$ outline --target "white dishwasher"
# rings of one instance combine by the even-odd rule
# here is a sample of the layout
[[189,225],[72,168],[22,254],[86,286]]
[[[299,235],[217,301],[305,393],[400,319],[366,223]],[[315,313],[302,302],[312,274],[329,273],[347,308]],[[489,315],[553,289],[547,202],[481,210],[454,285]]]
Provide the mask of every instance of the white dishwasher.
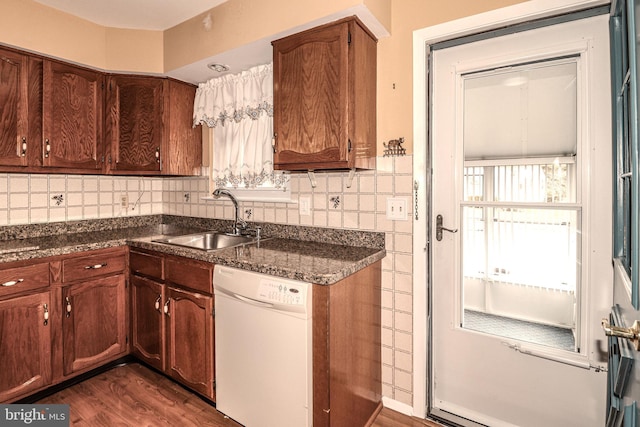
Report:
[[247,427],[299,427],[312,425],[312,331],[311,298],[312,286],[308,283],[216,265],[213,277],[215,300],[215,343],[216,409]]

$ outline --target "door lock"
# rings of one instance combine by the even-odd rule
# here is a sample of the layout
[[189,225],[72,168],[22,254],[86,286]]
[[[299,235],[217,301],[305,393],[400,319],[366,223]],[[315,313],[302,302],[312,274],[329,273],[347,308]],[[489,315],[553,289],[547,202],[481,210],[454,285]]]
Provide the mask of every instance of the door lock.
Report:
[[436,239],[437,241],[441,241],[443,237],[443,231],[446,231],[452,233],[457,233],[459,229],[453,229],[445,228],[443,225],[443,219],[442,215],[438,214],[436,218]]
[[612,336],[621,338],[625,338],[633,342],[634,347],[636,350],[640,350],[640,322],[636,320],[631,327],[627,328],[615,326],[610,325],[609,319],[603,318],[601,322],[602,327],[604,331],[607,336]]

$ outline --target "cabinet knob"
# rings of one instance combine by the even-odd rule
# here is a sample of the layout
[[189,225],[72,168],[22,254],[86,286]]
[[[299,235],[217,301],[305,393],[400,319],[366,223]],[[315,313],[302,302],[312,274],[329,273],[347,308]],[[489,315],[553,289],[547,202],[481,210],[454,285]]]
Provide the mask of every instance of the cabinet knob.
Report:
[[51,147],[49,139],[45,139],[45,151],[44,156],[45,158],[49,158],[51,149]]
[[164,305],[163,309],[164,313],[168,316],[170,316],[169,310],[169,306],[170,300],[167,300]]
[[160,147],[157,147],[155,152],[156,162],[159,163],[160,163]]
[[161,299],[161,295],[159,295],[155,301],[155,309],[158,311],[160,311],[160,305]]
[[44,326],[46,326],[48,325],[49,315],[48,305],[47,304],[43,304],[44,314],[43,312],[44,322],[43,321]]
[[22,137],[21,142],[21,151],[20,156],[25,158],[27,149],[26,137]]
[[66,316],[67,318],[70,317],[72,309],[71,302],[69,297],[65,297],[66,305]]

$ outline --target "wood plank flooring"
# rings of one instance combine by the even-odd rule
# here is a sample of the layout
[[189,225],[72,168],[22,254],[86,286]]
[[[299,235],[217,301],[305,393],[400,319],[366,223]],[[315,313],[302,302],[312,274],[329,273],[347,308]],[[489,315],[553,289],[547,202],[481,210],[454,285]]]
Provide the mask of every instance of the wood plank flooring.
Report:
[[[165,377],[137,363],[118,366],[110,370],[42,399],[36,403],[52,404],[61,403],[70,405],[70,425],[78,427],[138,427],[167,426],[196,427],[200,426],[217,427],[241,427],[239,424],[217,412],[213,406]],[[384,407],[372,427],[440,427],[440,425],[404,415]]]

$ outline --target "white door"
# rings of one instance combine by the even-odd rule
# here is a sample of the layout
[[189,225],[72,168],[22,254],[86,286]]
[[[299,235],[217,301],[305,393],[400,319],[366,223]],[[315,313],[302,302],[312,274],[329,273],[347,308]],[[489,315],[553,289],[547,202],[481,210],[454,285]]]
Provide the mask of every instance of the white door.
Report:
[[600,319],[609,313],[611,302],[611,129],[608,16],[597,16],[434,51],[432,57],[432,212],[430,237],[432,258],[430,414],[466,425],[553,427],[602,425],[605,419],[606,359],[607,342],[601,330]]

